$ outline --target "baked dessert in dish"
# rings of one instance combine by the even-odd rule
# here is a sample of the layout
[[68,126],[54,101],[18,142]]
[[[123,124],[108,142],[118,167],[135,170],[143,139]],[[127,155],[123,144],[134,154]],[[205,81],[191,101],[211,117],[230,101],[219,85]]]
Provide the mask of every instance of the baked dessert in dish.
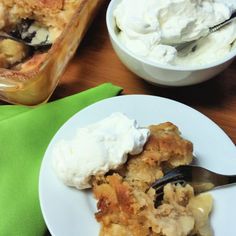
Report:
[[[29,42],[37,40],[39,44],[47,42],[50,44],[54,43],[68,23],[74,12],[74,8],[82,2],[81,0],[53,0],[41,1],[29,0],[31,1],[22,0],[18,1],[14,0],[2,0],[0,4],[0,30],[25,41]],[[28,47],[22,43],[9,39],[2,38],[0,42],[0,66],[6,68],[11,68],[17,70],[27,70],[27,65],[15,66],[17,64],[25,61],[31,57],[35,62],[34,54],[40,53],[37,49]],[[37,57],[37,60],[43,60],[43,57]]]
[[182,236],[193,235],[210,236],[212,233],[208,218],[212,208],[212,200],[211,196],[207,194],[195,195],[193,189],[190,185],[182,186],[183,185],[167,184],[164,188],[164,194],[162,202],[155,206],[155,190],[149,187],[155,180],[163,176],[163,170],[182,165],[189,164],[193,158],[193,146],[191,142],[182,138],[178,129],[174,124],[169,122],[158,125],[149,126],[151,133],[142,153],[135,156],[130,156],[128,160],[122,167],[115,171],[111,171],[107,174],[94,177],[93,182],[93,192],[95,197],[98,201],[97,205],[98,211],[95,215],[97,221],[101,223],[101,227],[100,236],[148,236],[152,235],[159,236]]
[[[27,105],[34,105],[46,101],[53,91],[57,84],[59,78],[83,37],[91,21],[94,17],[98,9],[105,0],[18,0],[2,0],[0,3],[0,31],[18,39],[17,41],[0,37],[0,98],[11,103],[17,103]],[[38,44],[38,47],[33,47],[25,44],[20,41],[26,42],[29,44]]]

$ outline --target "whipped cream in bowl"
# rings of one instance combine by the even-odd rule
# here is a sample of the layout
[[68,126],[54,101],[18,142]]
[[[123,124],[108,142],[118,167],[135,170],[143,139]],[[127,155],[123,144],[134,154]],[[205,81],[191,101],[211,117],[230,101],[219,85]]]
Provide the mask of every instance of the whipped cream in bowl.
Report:
[[[198,1],[186,0],[122,0],[118,5],[114,11],[114,16],[116,24],[119,30],[118,37],[121,43],[135,54],[151,61],[173,65],[202,65],[222,58],[236,46],[236,21],[216,33],[213,33],[208,37],[200,41],[196,49],[185,57],[179,57],[174,45],[199,39],[207,34],[209,28],[218,24],[228,19],[232,13],[232,8],[228,5],[224,3],[210,0],[202,0]],[[217,48],[218,54],[211,53]]]
[[[229,65],[236,54],[236,21],[234,21],[220,30],[200,40],[196,48],[187,55],[183,57],[178,55],[174,45],[199,39],[208,33],[209,28],[222,22],[229,18],[236,7],[236,1],[216,0],[199,0],[197,1],[189,0],[112,0],[107,11],[107,27],[113,47],[121,61],[132,71],[142,78],[153,83],[158,84],[172,86],[179,86],[195,84],[211,78]],[[201,72],[196,74],[196,71]]]
[[58,178],[67,185],[79,189],[91,188],[91,180],[92,176],[105,174],[110,170],[114,170],[118,168],[127,161],[128,155],[135,155],[141,153],[146,142],[149,136],[149,129],[140,127],[135,120],[130,119],[122,113],[113,113],[108,117],[95,123],[77,129],[74,137],[70,140],[61,140],[56,143],[53,149],[52,155],[53,163],[53,167]]

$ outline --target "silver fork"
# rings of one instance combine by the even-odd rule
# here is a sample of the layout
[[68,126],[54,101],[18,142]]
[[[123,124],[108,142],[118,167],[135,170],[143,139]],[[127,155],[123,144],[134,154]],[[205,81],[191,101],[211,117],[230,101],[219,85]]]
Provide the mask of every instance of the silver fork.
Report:
[[236,183],[236,175],[225,175],[216,173],[209,170],[205,168],[199,166],[189,165],[184,165],[175,168],[169,171],[161,178],[155,181],[155,182],[150,186],[156,190],[156,201],[158,201],[162,200],[164,186],[169,183],[185,185],[188,183],[194,188],[195,193],[201,193],[207,191],[208,191],[214,188],[231,184]]
[[173,45],[177,51],[178,52],[178,56],[181,57],[186,56],[189,52],[194,51],[196,50],[198,42],[202,39],[207,37],[208,36],[212,33],[215,32],[229,24],[234,20],[236,19],[236,11],[235,9],[232,13],[230,18],[219,24],[209,28],[208,33],[200,38],[199,39],[188,42],[186,42],[179,44]]

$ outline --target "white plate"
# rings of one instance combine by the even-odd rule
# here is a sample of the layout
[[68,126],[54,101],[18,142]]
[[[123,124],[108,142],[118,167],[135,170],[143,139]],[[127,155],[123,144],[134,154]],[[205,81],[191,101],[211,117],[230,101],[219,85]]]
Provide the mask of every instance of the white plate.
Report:
[[[193,109],[180,103],[167,99],[153,96],[139,95],[129,95],[111,98],[101,101],[90,106],[79,112],[64,124],[56,134],[48,147],[43,160],[40,173],[39,184],[40,203],[46,223],[52,235],[59,236],[83,236],[87,235],[92,236],[98,236],[99,232],[99,225],[96,221],[93,214],[96,210],[96,203],[90,191],[81,191],[65,186],[58,180],[53,171],[51,165],[51,155],[54,144],[60,139],[67,139],[73,136],[76,128],[86,125],[104,118],[112,113],[117,111],[125,113],[128,117],[136,119],[141,126],[146,126],[152,124],[168,121],[172,122],[178,126],[184,137],[192,141],[194,145],[194,152],[198,159],[200,165],[220,173],[229,174],[236,174],[236,150],[235,146],[225,133],[214,123],[204,115]],[[214,210],[211,218],[215,236],[220,236],[224,235],[231,236],[236,235],[236,228],[235,224],[236,214],[236,185],[222,189],[211,191],[214,198]]]

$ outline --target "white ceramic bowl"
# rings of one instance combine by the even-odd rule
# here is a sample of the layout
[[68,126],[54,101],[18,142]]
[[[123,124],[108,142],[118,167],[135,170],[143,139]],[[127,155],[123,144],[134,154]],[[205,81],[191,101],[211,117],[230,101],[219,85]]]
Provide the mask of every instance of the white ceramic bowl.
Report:
[[117,30],[113,13],[114,10],[121,0],[111,0],[111,1],[107,10],[106,21],[107,26],[111,42],[115,51],[122,62],[133,72],[140,77],[150,82],[158,85],[173,86],[184,86],[196,84],[206,81],[218,74],[228,67],[231,63],[236,55],[236,49],[232,50],[227,56],[213,63],[201,66],[177,66],[165,65],[157,63],[153,63],[142,58],[134,54],[125,47],[119,40],[117,36]]

